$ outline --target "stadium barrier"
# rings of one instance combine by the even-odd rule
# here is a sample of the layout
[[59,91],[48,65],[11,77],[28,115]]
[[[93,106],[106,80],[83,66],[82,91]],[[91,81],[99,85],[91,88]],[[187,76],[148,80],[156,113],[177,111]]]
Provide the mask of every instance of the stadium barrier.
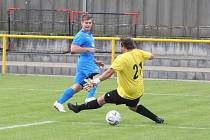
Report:
[[[2,54],[2,74],[6,74],[7,65],[6,64],[6,59],[7,43],[7,39],[14,38],[23,38],[28,39],[26,38],[37,39],[64,39],[69,40],[73,39],[73,36],[49,36],[33,35],[12,35],[4,34],[0,34],[0,38],[4,39],[3,40],[2,47],[3,45]],[[108,40],[112,41],[112,62],[114,61],[115,55],[115,48],[116,40],[118,40],[121,38],[111,37],[95,37],[96,40]]]
[[[40,39],[64,39],[69,40],[73,39],[73,36],[50,36],[32,35],[16,35],[0,34],[0,39],[1,37],[3,41],[2,46],[3,46],[2,53],[2,74],[6,74],[7,65],[6,64],[7,45],[7,39],[14,38],[23,38]],[[150,42],[174,42],[191,43],[210,43],[210,40],[200,40],[182,39],[166,39],[148,38],[131,38],[135,41]],[[121,39],[118,37],[94,37],[95,40],[106,40],[111,41],[111,55],[112,59],[110,60],[113,62],[115,58],[115,54],[116,42],[117,41]]]

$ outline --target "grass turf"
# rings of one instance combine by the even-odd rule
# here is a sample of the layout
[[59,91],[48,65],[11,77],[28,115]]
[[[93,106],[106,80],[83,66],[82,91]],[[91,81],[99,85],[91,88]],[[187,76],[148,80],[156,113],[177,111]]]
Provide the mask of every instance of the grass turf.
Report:
[[[80,113],[76,114],[70,111],[63,113],[57,112],[52,106],[54,101],[61,96],[64,89],[72,84],[72,79],[68,77],[36,76],[10,75],[0,75],[0,102],[1,106],[0,117],[0,139],[3,140],[73,140],[91,140],[95,139],[102,140],[126,140],[130,139],[153,140],[195,140],[200,139],[204,140],[210,139],[210,120],[209,116],[210,102],[210,83],[206,82],[193,82],[166,80],[145,80],[145,93],[139,102],[141,103],[155,113],[165,118],[165,124],[157,124],[148,119],[129,110],[124,105],[118,106],[108,104],[101,108],[96,110],[83,111]],[[105,121],[105,114],[112,109],[118,110],[121,114],[122,120],[119,126],[109,126]],[[116,82],[114,78],[101,83],[97,90],[96,97],[101,95],[108,91],[116,88]],[[85,92],[80,92],[73,97],[69,102],[76,103],[74,102],[83,103],[85,99]]]

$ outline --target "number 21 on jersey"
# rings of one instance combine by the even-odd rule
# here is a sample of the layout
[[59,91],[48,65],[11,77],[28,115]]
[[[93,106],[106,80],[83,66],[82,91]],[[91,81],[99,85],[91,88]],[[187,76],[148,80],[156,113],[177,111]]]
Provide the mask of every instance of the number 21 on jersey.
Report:
[[[135,64],[133,65],[133,69],[135,72],[133,78],[134,80],[138,78],[139,76],[140,74],[141,76],[142,69],[143,65],[142,67],[142,62],[138,63],[140,64]],[[140,71],[140,72],[139,73],[139,71]]]

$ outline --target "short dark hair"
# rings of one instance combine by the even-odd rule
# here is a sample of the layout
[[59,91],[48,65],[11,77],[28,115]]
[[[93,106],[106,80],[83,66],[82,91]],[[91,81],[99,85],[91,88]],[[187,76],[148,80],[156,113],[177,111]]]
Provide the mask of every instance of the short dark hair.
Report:
[[121,41],[121,45],[124,45],[122,46],[128,49],[128,50],[133,49],[135,49],[136,48],[132,39],[130,38],[121,38],[120,41]]
[[90,15],[86,13],[87,14],[83,14],[81,18],[81,21],[90,20],[92,20],[92,16],[90,16]]

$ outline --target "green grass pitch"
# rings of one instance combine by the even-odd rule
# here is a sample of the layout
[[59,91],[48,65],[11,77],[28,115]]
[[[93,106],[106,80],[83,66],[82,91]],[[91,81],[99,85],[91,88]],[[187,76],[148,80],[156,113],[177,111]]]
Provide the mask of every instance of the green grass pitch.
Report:
[[[65,105],[66,113],[59,113],[52,106],[55,100],[61,96],[64,89],[72,84],[72,78],[68,77],[36,76],[12,75],[0,75],[0,140],[131,140],[202,140],[206,140],[210,139],[210,82],[197,82],[165,80],[145,80],[145,93],[140,102],[156,114],[165,118],[165,124],[157,124],[148,119],[129,110],[124,105],[118,106],[108,104],[101,108],[96,110],[83,111],[77,114],[67,110],[66,103]],[[114,109],[120,112],[122,119],[119,126],[111,126],[105,123],[105,116],[108,111]],[[96,97],[101,95],[108,91],[116,88],[116,79],[111,79],[101,83],[97,90]],[[82,104],[85,99],[85,92],[80,92],[73,97],[69,102],[73,103],[77,102]]]

